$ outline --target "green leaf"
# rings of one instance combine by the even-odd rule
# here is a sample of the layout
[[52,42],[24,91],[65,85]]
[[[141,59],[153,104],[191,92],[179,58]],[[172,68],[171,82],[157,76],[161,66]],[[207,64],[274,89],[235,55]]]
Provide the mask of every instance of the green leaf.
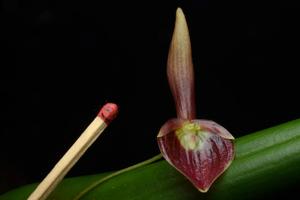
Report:
[[[49,199],[66,199],[66,200],[70,199],[74,199],[75,196],[81,191],[97,180],[101,179],[111,173],[103,173],[101,174],[93,175],[70,178],[67,178],[62,181],[53,193],[53,194],[50,195]],[[37,186],[38,184],[36,183],[28,185],[12,190],[1,196],[0,197],[1,200],[19,200],[26,199]]]
[[[171,200],[233,199],[256,199],[265,198],[270,194],[287,189],[294,185],[300,181],[300,140],[300,119],[261,131],[236,139],[235,143],[236,153],[236,157],[232,164],[224,174],[218,179],[207,193],[201,193],[196,190],[189,181],[164,161],[162,161],[140,166],[108,179],[87,192],[81,199],[94,199],[107,200],[115,199],[130,200],[134,199],[139,200]],[[98,180],[108,175],[106,173],[93,176],[87,176],[69,179],[63,181],[49,198],[54,200],[65,200],[72,199],[85,188],[97,180]],[[0,200],[12,200],[25,199],[34,188],[34,186],[30,185],[9,192],[0,196]]]

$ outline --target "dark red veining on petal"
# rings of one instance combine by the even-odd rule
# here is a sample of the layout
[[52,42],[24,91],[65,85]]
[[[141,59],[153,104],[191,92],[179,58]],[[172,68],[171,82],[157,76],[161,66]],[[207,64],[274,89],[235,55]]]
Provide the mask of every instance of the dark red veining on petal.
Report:
[[118,113],[118,106],[116,104],[112,103],[108,103],[103,106],[98,114],[99,117],[107,124],[108,124],[114,119],[115,119]]
[[206,192],[214,181],[220,176],[229,165],[233,159],[234,155],[234,149],[232,140],[225,139],[220,136],[212,132],[208,139],[203,141],[203,148],[196,150],[187,150],[181,145],[175,132],[172,131],[162,137],[158,137],[158,143],[161,151],[166,160],[184,175],[202,192]]

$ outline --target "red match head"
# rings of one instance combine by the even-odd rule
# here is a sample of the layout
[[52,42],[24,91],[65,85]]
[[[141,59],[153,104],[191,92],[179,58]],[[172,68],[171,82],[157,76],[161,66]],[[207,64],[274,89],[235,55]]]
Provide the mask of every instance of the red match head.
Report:
[[99,117],[107,124],[108,124],[117,116],[118,112],[118,106],[116,104],[112,103],[108,103],[103,106],[98,114]]

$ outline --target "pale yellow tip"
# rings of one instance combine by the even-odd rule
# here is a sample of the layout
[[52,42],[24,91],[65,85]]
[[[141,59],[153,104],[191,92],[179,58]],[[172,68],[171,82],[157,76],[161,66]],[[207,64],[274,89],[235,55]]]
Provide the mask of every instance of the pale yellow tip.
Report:
[[179,6],[176,11],[176,16],[177,20],[180,19],[185,19],[184,13],[183,12],[181,8]]
[[175,23],[174,34],[173,36],[176,42],[176,39],[179,44],[181,40],[181,43],[189,43],[189,35],[188,28],[185,16],[181,8],[179,6],[176,11],[176,18]]
[[179,6],[176,11],[177,16],[179,14],[183,14],[183,12],[181,8]]

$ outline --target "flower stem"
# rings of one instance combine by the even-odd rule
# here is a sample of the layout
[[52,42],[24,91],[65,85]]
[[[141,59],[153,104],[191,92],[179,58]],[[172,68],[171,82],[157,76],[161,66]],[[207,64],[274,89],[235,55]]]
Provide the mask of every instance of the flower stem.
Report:
[[135,169],[149,164],[159,160],[163,157],[161,156],[163,155],[159,154],[149,159],[131,166],[118,171],[111,174],[101,179],[97,180],[90,185],[79,193],[73,200],[78,200],[80,199],[89,192],[94,189],[101,184],[106,181],[119,175],[124,173]]

